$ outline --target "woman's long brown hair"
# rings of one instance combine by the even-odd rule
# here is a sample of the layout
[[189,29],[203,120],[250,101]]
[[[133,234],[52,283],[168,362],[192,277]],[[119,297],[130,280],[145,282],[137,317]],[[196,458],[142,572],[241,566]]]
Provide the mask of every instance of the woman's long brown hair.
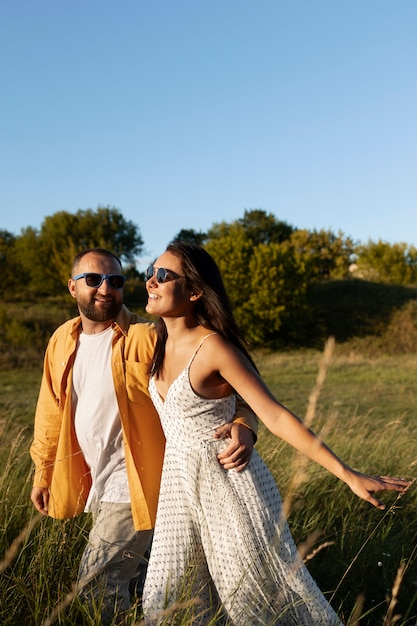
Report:
[[[256,369],[254,362],[247,349],[247,341],[236,323],[227,293],[218,267],[214,260],[208,252],[198,245],[182,241],[174,241],[168,245],[166,250],[181,259],[182,273],[186,278],[188,287],[196,293],[202,293],[201,297],[196,301],[194,312],[195,319],[201,325],[220,334],[242,351]],[[165,346],[167,338],[167,331],[165,323],[161,317],[158,323],[158,335],[151,372],[157,376],[162,367],[165,353]]]

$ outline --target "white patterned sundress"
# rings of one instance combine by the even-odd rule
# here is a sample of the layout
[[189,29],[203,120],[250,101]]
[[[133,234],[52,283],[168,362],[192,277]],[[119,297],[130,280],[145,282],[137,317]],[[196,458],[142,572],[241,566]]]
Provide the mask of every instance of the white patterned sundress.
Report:
[[161,623],[174,602],[196,600],[192,624],[206,624],[216,616],[215,622],[244,626],[278,624],[282,626],[338,626],[342,624],[301,561],[283,513],[281,497],[271,474],[255,449],[244,472],[225,471],[218,461],[217,454],[227,444],[213,438],[214,429],[233,420],[235,412],[235,394],[219,399],[204,399],[193,391],[189,378],[190,367],[207,334],[187,366],[169,388],[164,402],[158,394],[154,379],[150,380],[150,394],[159,414],[166,439],[166,446],[155,530],[143,596],[143,607],[148,623]]

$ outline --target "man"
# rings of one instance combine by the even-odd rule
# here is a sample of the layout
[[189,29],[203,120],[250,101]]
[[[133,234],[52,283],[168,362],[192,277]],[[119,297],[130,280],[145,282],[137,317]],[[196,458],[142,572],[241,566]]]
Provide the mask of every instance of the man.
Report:
[[[156,339],[155,325],[129,312],[123,303],[123,286],[125,281],[119,259],[108,250],[97,248],[83,251],[76,256],[68,284],[69,292],[78,304],[79,317],[69,320],[57,329],[50,340],[45,354],[44,369],[35,417],[34,438],[30,453],[36,466],[31,500],[39,512],[60,519],[69,518],[85,510],[93,512],[93,523],[88,543],[82,557],[79,572],[79,582],[84,598],[92,605],[102,603],[101,616],[103,624],[109,624],[117,613],[127,610],[130,605],[129,585],[137,575],[151,541],[156,512],[165,441],[158,417],[148,393],[149,371]],[[243,407],[243,415],[232,426],[231,443],[218,458],[226,469],[243,469],[247,463],[253,446],[253,433],[249,428],[256,431],[256,417]],[[224,430],[217,436],[224,436],[228,431]]]

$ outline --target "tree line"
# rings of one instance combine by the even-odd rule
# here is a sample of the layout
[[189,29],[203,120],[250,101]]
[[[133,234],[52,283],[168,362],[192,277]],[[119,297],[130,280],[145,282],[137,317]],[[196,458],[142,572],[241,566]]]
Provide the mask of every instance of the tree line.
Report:
[[[382,241],[356,242],[340,231],[299,229],[260,209],[245,210],[243,217],[234,221],[214,223],[207,232],[183,228],[171,240],[184,239],[203,245],[219,264],[238,322],[254,345],[272,344],[277,340],[305,340],[319,323],[317,306],[311,306],[318,293],[323,293],[323,286],[338,282],[339,298],[341,280],[346,290],[354,283],[364,285],[364,290],[369,291],[368,285],[401,286],[403,295],[400,304],[415,296],[415,291],[403,291],[417,282],[417,248],[405,243],[390,244]],[[73,257],[83,248],[100,246],[113,250],[122,260],[130,284],[143,287],[143,277],[136,267],[136,261],[143,253],[144,245],[139,226],[128,220],[115,207],[99,207],[70,213],[61,211],[45,218],[39,230],[27,226],[18,236],[0,229],[0,294],[4,302],[64,295]]]

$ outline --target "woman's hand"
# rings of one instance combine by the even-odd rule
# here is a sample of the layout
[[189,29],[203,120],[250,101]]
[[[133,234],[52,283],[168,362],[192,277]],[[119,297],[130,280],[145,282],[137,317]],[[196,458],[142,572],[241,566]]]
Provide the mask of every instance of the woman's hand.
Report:
[[346,482],[350,488],[357,496],[370,503],[377,508],[381,510],[385,510],[385,505],[382,501],[375,497],[375,493],[386,490],[391,491],[396,491],[403,493],[407,490],[412,483],[405,479],[387,476],[368,476],[354,470],[350,470],[350,475]]

